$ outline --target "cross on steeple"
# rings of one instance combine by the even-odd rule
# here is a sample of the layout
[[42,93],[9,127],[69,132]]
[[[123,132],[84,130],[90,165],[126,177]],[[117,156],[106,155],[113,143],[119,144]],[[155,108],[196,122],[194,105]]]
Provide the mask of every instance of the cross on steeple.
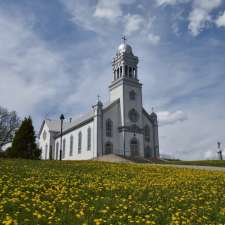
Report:
[[100,95],[97,95],[98,103],[100,100]]
[[122,36],[123,43],[125,44],[127,40],[126,36],[124,36],[126,35]]

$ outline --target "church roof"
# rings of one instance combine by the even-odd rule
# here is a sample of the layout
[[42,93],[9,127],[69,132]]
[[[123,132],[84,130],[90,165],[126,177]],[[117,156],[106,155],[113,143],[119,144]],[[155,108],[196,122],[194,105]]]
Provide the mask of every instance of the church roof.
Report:
[[[63,126],[63,133],[67,133],[65,132],[69,131],[75,127],[78,126],[84,122],[92,118],[93,116],[93,112],[90,112],[86,114],[81,116],[70,122],[64,121]],[[47,127],[48,125],[49,131],[59,133],[61,128],[61,122],[62,121],[58,120],[45,119],[42,124],[39,133],[39,137],[41,133],[45,123],[46,123]]]
[[50,131],[52,131],[56,132],[60,131],[60,120],[54,120],[46,119],[45,121]]
[[[94,112],[92,111],[89,112],[75,119],[70,122],[66,121],[64,121],[63,126],[63,134],[67,133],[88,122],[92,120],[94,116]],[[41,133],[45,123],[47,123],[46,124],[51,132],[55,132],[57,138],[60,133],[61,127],[61,122],[58,118],[58,120],[45,119],[42,124],[39,133],[39,138],[41,134]],[[116,100],[112,102],[104,104],[103,111],[104,111],[108,109],[118,103],[119,103],[119,99]]]
[[149,120],[153,123],[156,118],[157,120],[157,114],[153,112],[150,114],[144,109],[144,106],[142,109],[144,114],[146,115]]
[[94,115],[94,114],[93,110],[92,112],[88,112],[88,113],[83,115],[79,117],[74,120],[71,121],[73,122],[68,122],[64,124],[63,129],[63,134],[68,132],[83,124],[92,119],[93,119]]
[[108,102],[104,104],[103,111],[105,111],[109,109],[114,106],[114,105],[119,103],[120,101],[119,97],[117,100],[116,98],[116,100],[112,102]]

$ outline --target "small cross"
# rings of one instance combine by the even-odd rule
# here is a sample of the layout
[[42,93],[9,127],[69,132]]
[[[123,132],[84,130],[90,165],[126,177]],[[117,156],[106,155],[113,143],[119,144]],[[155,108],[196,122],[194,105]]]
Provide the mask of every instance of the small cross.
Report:
[[100,95],[97,95],[98,103],[100,100]]
[[124,45],[126,43],[127,39],[125,35],[122,37],[122,38]]
[[152,112],[154,112],[154,107],[152,107]]

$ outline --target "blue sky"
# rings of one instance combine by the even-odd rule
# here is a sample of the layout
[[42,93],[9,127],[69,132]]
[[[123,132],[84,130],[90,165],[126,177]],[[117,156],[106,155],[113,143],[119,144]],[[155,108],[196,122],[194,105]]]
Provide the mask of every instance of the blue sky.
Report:
[[143,102],[145,107],[149,112],[153,106],[159,115],[160,125],[159,131],[160,137],[160,149],[162,153],[186,159],[195,159],[216,157],[216,143],[219,139],[225,146],[225,52],[225,0],[219,0],[96,0],[38,0],[34,1],[26,0],[0,0],[0,104],[10,110],[16,110],[21,117],[31,114],[37,131],[43,118],[51,118],[56,119],[63,112],[67,118],[78,116],[92,109],[91,105],[95,102],[99,93],[103,102],[108,102],[108,86],[112,78],[111,61],[121,41],[121,36],[125,34],[134,52],[139,58],[139,78],[143,85]]

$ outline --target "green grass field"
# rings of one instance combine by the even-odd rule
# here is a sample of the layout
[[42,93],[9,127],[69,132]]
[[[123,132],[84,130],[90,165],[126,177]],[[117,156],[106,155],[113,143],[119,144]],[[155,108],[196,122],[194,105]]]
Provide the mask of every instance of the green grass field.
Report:
[[63,224],[67,225],[74,224],[166,224],[225,224],[225,173],[221,172],[164,167],[155,165],[139,164],[118,164],[98,162],[81,162],[37,161],[14,160],[0,160],[0,224]]
[[221,167],[225,167],[225,160],[205,160],[193,161],[189,161],[173,160],[168,160],[167,162],[163,162],[167,164],[184,165],[191,165],[206,166]]

